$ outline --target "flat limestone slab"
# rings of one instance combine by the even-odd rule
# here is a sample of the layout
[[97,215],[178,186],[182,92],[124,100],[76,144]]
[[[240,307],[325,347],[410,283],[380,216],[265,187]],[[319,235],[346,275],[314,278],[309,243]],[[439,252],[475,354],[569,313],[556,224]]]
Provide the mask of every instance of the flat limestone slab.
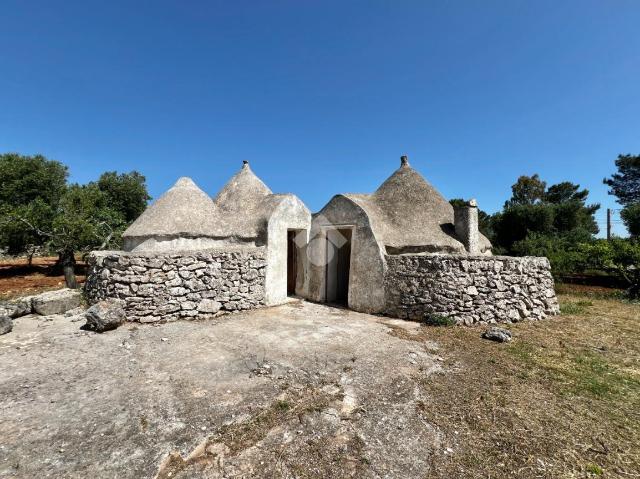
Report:
[[32,297],[32,303],[33,311],[38,314],[43,315],[48,315],[61,314],[80,306],[82,302],[82,298],[81,291],[77,289],[68,289],[63,289],[46,292]]
[[439,443],[439,432],[420,417],[417,404],[429,402],[416,384],[441,367],[422,344],[393,336],[383,318],[297,301],[285,305],[201,321],[180,321],[158,325],[126,324],[116,330],[100,334],[79,330],[82,323],[60,316],[16,318],[13,332],[0,338],[0,477],[133,478],[183,477],[291,477],[301,470],[314,477],[424,477],[430,468],[429,456]]

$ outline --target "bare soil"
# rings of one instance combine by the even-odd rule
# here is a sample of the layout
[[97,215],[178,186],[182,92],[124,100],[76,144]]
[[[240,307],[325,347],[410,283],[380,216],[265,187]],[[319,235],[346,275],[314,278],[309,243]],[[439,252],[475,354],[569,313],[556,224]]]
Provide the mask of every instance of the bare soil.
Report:
[[[30,267],[26,258],[6,259],[0,260],[0,299],[8,299],[19,296],[34,294],[48,290],[54,289],[58,289],[64,286],[64,276],[55,266],[57,259],[56,257],[34,257]],[[85,264],[78,257],[77,261],[76,272],[77,278],[80,283],[84,282],[85,278]]]

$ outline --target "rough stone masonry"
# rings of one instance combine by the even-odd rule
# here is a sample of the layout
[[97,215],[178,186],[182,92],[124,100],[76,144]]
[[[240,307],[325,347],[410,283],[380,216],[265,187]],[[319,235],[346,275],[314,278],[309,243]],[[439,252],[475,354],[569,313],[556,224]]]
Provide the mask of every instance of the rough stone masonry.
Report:
[[93,252],[88,257],[89,268],[85,289],[87,299],[92,303],[103,299],[116,298],[124,301],[124,307],[129,321],[151,322],[165,321],[211,315],[221,311],[247,310],[264,305],[266,263],[264,248],[247,247],[238,249],[210,250],[186,253],[155,253]]
[[548,259],[538,257],[518,257],[451,255],[402,255],[386,257],[388,269],[385,275],[385,298],[387,315],[400,318],[423,321],[430,315],[437,314],[452,318],[459,324],[469,325],[477,323],[515,322],[526,319],[536,320],[558,313],[559,309]]

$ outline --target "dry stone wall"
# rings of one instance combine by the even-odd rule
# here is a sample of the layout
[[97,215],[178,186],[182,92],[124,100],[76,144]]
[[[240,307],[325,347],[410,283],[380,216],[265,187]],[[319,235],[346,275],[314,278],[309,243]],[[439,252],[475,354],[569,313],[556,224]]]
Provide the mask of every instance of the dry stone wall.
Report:
[[558,313],[559,308],[547,258],[529,257],[474,256],[456,255],[402,255],[398,256],[386,256],[387,270],[385,277],[385,290],[386,314],[393,317],[422,321],[435,314],[448,317],[460,324],[470,325],[474,323],[510,323],[528,319],[537,320]]
[[165,321],[211,315],[221,311],[247,310],[264,305],[266,260],[264,248],[244,248],[237,250],[213,250],[179,254],[110,252],[93,252],[88,259],[89,269],[85,289],[87,299],[93,303],[103,299],[114,298],[123,300],[128,321],[152,322]]

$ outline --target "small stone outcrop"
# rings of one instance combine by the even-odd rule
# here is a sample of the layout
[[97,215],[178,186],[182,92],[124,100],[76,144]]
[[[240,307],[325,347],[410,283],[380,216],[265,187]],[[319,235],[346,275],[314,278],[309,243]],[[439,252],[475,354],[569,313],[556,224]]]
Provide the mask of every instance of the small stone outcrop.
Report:
[[13,316],[11,317],[15,318],[27,315],[33,313],[33,306],[32,302],[33,300],[33,296],[26,296],[28,297],[23,297],[15,300],[10,303],[14,308]]
[[0,303],[0,315],[6,315],[14,319],[32,313],[32,296],[29,296],[6,302]]
[[13,323],[12,318],[6,315],[0,315],[0,335],[2,335],[11,332],[13,327]]
[[43,293],[32,298],[33,312],[44,316],[48,315],[61,314],[78,307],[82,304],[82,296],[80,290],[68,289],[62,289]]
[[102,300],[90,307],[85,313],[86,323],[83,328],[84,329],[101,333],[107,331],[115,329],[125,322],[126,316],[123,306],[125,304],[119,300]]
[[526,320],[538,320],[560,312],[547,258],[531,257],[480,256],[454,255],[415,255],[386,256],[388,270],[385,275],[385,288],[386,314],[393,317],[420,321],[432,314],[447,316],[459,324],[470,325],[476,323],[510,323]]
[[495,327],[491,327],[482,334],[482,338],[498,342],[507,342],[511,341],[512,337],[512,333],[507,329]]
[[256,308],[265,304],[265,281],[266,271],[265,248],[252,247],[177,253],[145,252],[93,252],[88,258],[89,270],[85,287],[86,295],[90,303],[110,298],[123,300],[127,321],[152,322],[167,321],[210,316],[219,312],[245,310]]

